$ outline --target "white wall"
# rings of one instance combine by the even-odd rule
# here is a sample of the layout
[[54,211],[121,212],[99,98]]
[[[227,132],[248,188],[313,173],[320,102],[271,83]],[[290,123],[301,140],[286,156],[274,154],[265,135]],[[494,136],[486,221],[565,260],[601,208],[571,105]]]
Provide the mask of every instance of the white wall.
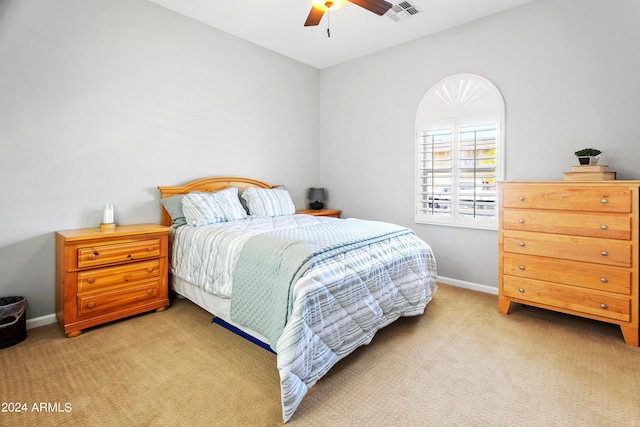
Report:
[[0,296],[23,295],[29,302],[28,319],[54,313],[54,230],[99,226],[102,203],[114,202],[118,223],[159,222],[159,185],[177,185],[199,177],[218,175],[241,175],[287,186],[299,208],[304,206],[304,189],[313,185],[318,173],[312,159],[318,144],[319,71],[174,13],[145,0],[0,0],[0,228]]
[[640,97],[640,3],[636,0],[539,0],[520,7],[388,50],[324,70],[321,74],[321,140],[320,183],[331,192],[331,207],[343,209],[345,215],[389,221],[412,227],[434,249],[440,275],[493,288],[497,287],[497,232],[414,224],[414,127],[416,110],[421,99],[432,86],[445,77],[460,73],[478,74],[492,81],[502,91],[506,104],[506,179],[511,180],[539,180],[562,179],[562,172],[577,164],[573,152],[586,146],[605,150],[602,161],[618,172],[619,179],[640,179],[640,109],[637,104]]
[[[624,179],[640,179],[640,121],[638,115],[640,57],[640,3],[636,0],[542,0],[367,57],[318,71],[142,0],[0,0],[0,288],[0,295],[25,295],[29,302],[28,318],[54,313],[54,230],[98,226],[102,203],[114,202],[119,223],[159,222],[157,185],[176,185],[206,175],[242,175],[288,186],[298,207],[304,205],[304,188],[321,184],[329,189],[329,207],[343,209],[345,215],[389,221],[412,227],[435,249],[440,275],[487,286],[496,287],[497,239],[496,232],[421,225],[413,223],[414,117],[421,98],[440,79],[456,73],[476,73],[493,81],[504,94],[507,108],[507,179],[558,179],[575,161],[572,152],[589,145],[605,150],[604,160]],[[321,155],[318,165],[309,160],[317,152]]]

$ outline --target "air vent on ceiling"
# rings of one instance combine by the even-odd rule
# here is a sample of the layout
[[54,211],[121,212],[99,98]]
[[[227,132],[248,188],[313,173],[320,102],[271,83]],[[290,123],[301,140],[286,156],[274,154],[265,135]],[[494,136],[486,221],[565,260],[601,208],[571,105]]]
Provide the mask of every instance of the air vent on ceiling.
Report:
[[419,10],[412,4],[406,1],[404,1],[396,5],[393,5],[385,14],[388,18],[395,22],[408,18],[419,13]]

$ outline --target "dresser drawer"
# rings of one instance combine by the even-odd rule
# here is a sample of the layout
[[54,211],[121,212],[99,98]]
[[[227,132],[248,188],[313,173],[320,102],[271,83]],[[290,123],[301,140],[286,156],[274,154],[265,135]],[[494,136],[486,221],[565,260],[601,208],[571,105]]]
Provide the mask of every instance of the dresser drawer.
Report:
[[545,210],[519,209],[504,209],[502,213],[502,225],[504,229],[541,232],[559,234],[627,240],[631,239],[631,217],[627,214],[595,213],[560,212]]
[[527,279],[505,276],[502,289],[503,295],[521,301],[526,305],[526,301],[565,310],[569,310],[624,322],[630,321],[630,299],[621,296],[617,296],[601,292],[575,288],[574,287]]
[[104,244],[87,247],[80,247],[77,251],[77,264],[78,268],[85,268],[124,262],[152,258],[160,257],[160,239],[150,239],[145,240],[108,244]]
[[631,191],[630,187],[614,186],[606,186],[593,188],[582,186],[552,186],[540,187],[518,186],[511,186],[502,189],[502,196],[501,203],[504,208],[517,208],[599,212],[631,213]]
[[126,286],[130,286],[144,280],[153,279],[159,277],[160,261],[156,259],[157,260],[145,261],[113,267],[100,268],[81,272],[78,273],[78,294],[83,293],[101,291]]
[[78,317],[84,317],[102,314],[131,307],[135,307],[146,300],[153,300],[158,298],[159,280],[157,279],[145,283],[130,287],[104,292],[86,295],[87,296],[78,296],[77,300],[78,313]]
[[533,279],[609,292],[626,295],[630,295],[632,275],[630,269],[618,267],[541,257],[505,253],[503,257],[503,274],[523,278]]
[[631,241],[592,238],[588,237],[578,237],[540,233],[505,230],[503,234],[503,251],[508,252],[571,260],[626,267],[631,267]]

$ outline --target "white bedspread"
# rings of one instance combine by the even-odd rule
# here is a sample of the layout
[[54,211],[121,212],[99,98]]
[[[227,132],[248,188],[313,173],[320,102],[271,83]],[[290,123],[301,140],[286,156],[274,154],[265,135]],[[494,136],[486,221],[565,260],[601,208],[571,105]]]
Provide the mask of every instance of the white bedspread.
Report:
[[241,249],[245,242],[252,236],[265,232],[309,225],[324,221],[332,220],[332,218],[306,215],[288,215],[272,217],[250,217],[246,219],[196,227],[192,226],[183,226],[176,228],[172,235],[171,254],[171,273],[181,279],[199,287],[208,292],[223,298],[230,298],[232,293],[232,275]]

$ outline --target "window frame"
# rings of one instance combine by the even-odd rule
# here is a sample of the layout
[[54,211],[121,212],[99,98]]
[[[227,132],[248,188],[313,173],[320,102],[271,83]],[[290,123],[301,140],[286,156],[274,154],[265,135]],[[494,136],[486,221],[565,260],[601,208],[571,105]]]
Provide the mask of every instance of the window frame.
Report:
[[[498,229],[498,194],[496,188],[495,197],[495,215],[489,217],[462,215],[460,211],[459,195],[461,170],[460,157],[460,129],[467,127],[495,123],[496,127],[495,183],[504,179],[505,171],[504,163],[505,147],[505,110],[502,96],[495,85],[481,76],[466,74],[460,74],[444,79],[430,89],[421,101],[416,117],[415,148],[415,223],[494,230]],[[451,129],[451,169],[450,206],[448,214],[431,214],[423,212],[424,199],[422,193],[423,180],[422,169],[423,161],[421,147],[423,134],[428,131],[434,131],[439,129]],[[478,203],[478,197],[475,196],[473,202]],[[444,92],[444,97],[437,91]]]

